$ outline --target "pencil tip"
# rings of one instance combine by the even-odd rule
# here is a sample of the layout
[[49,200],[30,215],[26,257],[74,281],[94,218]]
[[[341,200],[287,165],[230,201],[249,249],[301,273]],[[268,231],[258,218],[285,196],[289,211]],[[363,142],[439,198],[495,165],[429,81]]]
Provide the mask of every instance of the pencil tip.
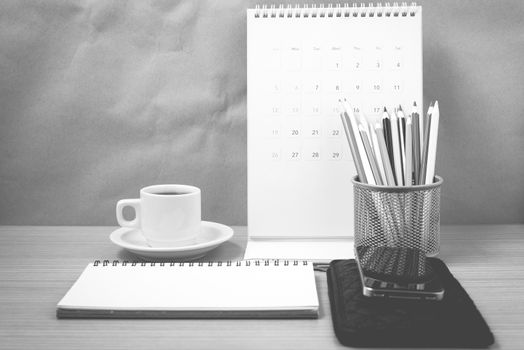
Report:
[[400,104],[399,105],[398,110],[401,111],[402,111],[402,108]]
[[383,110],[385,112],[387,112],[387,110],[385,106]]
[[416,107],[417,106],[416,101],[414,101],[413,106]]

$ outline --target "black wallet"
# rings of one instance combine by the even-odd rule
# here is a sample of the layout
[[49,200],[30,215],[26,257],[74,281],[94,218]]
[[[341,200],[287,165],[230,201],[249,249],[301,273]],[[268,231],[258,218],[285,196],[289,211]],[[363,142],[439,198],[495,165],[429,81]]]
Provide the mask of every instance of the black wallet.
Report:
[[429,257],[430,264],[439,277],[445,289],[443,301],[427,301],[372,298],[363,296],[359,271],[355,260],[333,260],[327,271],[329,296],[335,333],[341,343],[348,346],[365,347],[486,347],[494,343],[494,337],[484,319],[467,293],[441,260]]

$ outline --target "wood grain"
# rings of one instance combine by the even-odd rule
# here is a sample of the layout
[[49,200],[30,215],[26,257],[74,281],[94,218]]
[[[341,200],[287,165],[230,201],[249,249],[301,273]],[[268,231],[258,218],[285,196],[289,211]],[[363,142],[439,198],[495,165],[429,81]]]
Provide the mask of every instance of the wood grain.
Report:
[[[2,226],[0,232],[0,349],[133,349],[137,348],[232,349],[343,349],[336,339],[332,327],[325,273],[315,272],[321,305],[320,318],[316,320],[58,320],[55,316],[56,304],[80,274],[86,264],[96,259],[136,259],[131,255],[111,244],[108,237],[114,227],[10,227]],[[474,300],[495,334],[497,349],[521,349],[524,342],[524,225],[503,226],[446,226],[442,228],[441,251],[440,255]],[[235,227],[235,238],[210,253],[204,260],[225,260],[242,258],[246,242],[246,227]]]

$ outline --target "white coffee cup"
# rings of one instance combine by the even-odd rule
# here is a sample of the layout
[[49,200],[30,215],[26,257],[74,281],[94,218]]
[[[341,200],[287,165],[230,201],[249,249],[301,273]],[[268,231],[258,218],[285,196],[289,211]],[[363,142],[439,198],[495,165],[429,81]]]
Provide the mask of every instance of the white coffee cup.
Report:
[[[195,186],[167,184],[150,186],[140,189],[140,199],[121,199],[116,206],[116,216],[120,226],[140,229],[149,245],[153,247],[166,247],[181,246],[193,243],[200,230],[201,224],[201,190]],[[136,215],[134,220],[126,220],[123,216],[123,209],[128,206],[134,208]]]

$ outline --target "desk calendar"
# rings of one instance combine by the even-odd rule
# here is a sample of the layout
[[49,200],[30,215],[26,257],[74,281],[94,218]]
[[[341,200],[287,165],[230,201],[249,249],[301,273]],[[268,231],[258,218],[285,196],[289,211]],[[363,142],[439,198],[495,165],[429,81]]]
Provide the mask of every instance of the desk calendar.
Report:
[[415,101],[422,106],[422,39],[420,6],[395,3],[391,6],[357,6],[266,7],[247,10],[248,170],[248,222],[250,239],[305,239],[326,240],[349,239],[353,234],[353,193],[351,179],[356,173],[340,120],[339,99],[347,98],[359,114],[373,120],[381,115],[384,107],[399,101],[408,107]]

